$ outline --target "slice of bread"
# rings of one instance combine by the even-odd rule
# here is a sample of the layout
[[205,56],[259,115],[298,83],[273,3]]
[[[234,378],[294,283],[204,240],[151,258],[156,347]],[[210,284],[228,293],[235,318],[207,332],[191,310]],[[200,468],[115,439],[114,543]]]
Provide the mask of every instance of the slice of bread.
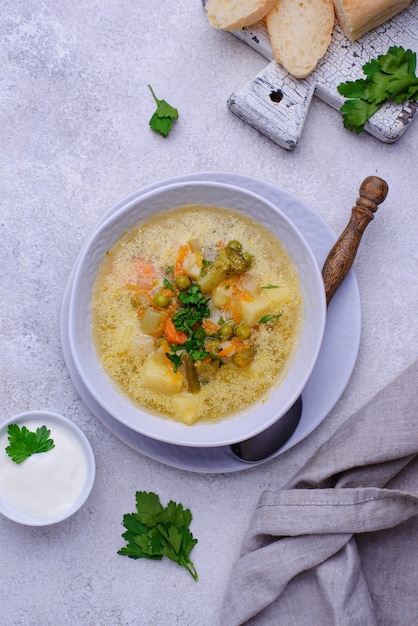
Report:
[[239,30],[245,26],[250,26],[263,18],[272,8],[276,4],[277,0],[208,0],[206,4],[207,15],[210,25],[215,28],[231,31]]
[[374,28],[383,23],[407,7],[411,2],[411,0],[334,0],[335,11],[337,16],[338,21],[344,33],[351,41],[355,41],[364,34]]
[[335,18],[334,8],[332,0],[276,0],[276,4],[266,16],[266,23],[274,55],[277,61],[291,74],[297,78],[305,78],[310,74],[329,47]]

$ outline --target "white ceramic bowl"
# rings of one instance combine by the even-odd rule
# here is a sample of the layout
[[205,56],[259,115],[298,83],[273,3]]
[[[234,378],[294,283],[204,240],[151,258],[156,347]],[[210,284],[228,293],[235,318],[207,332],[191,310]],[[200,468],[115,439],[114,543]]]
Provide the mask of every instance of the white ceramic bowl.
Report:
[[[13,521],[30,526],[45,526],[63,521],[78,511],[88,498],[95,480],[95,459],[90,443],[82,431],[70,420],[60,415],[46,411],[30,411],[11,418],[0,425],[0,513]],[[17,424],[21,429],[23,425],[32,432],[44,425],[51,431],[49,436],[54,442],[54,448],[50,451],[35,454],[18,465],[7,455],[5,448],[9,445],[8,428],[10,424]]]
[[[77,371],[88,391],[110,415],[130,429],[151,438],[173,444],[194,447],[211,447],[229,445],[246,439],[264,430],[282,416],[293,404],[301,393],[314,367],[320,348],[325,327],[326,305],[322,276],[311,250],[298,230],[278,208],[260,196],[235,186],[216,182],[194,181],[168,185],[151,191],[137,199],[127,199],[120,208],[94,230],[85,244],[79,258],[74,275],[68,313],[69,325],[69,345]],[[278,387],[241,413],[230,416],[217,423],[196,423],[190,426],[152,414],[138,407],[119,391],[101,367],[92,341],[91,330],[91,298],[96,275],[106,253],[121,236],[151,215],[186,205],[196,204],[230,208],[242,213],[264,225],[278,237],[296,264],[300,278],[303,300],[303,326],[298,347],[288,366],[288,372]]]

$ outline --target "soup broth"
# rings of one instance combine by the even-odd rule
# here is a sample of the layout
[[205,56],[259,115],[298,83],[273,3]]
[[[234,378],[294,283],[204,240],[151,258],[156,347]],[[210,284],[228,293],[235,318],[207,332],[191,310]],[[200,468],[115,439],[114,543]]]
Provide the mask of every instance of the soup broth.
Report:
[[242,410],[265,396],[268,391],[280,383],[299,338],[302,318],[302,299],[298,275],[294,264],[278,239],[263,226],[233,210],[203,206],[188,206],[157,215],[143,222],[119,240],[106,255],[96,279],[92,302],[92,331],[95,347],[105,372],[133,402],[151,412],[189,424],[199,421],[218,421],[228,415]]

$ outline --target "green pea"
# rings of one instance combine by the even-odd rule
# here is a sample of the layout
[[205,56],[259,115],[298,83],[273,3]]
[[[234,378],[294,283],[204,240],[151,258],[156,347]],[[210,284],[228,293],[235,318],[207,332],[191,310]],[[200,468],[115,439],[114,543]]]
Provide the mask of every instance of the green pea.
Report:
[[181,290],[185,290],[189,288],[191,284],[191,282],[188,276],[179,274],[176,278],[175,281],[177,287]]
[[226,340],[231,338],[234,333],[234,323],[228,322],[221,326],[218,332],[222,340]]
[[153,303],[157,306],[163,308],[167,308],[169,304],[170,301],[168,296],[162,292],[159,292],[154,295],[153,299]]
[[215,355],[218,351],[219,353],[221,341],[216,339],[211,339],[209,343],[207,343],[207,345],[206,349],[210,351],[211,353],[215,353]]
[[241,324],[236,327],[234,332],[235,336],[239,339],[244,340],[249,338],[251,334],[251,329],[249,325],[245,324]]
[[250,268],[252,264],[252,261],[253,259],[251,254],[247,252],[243,252],[242,255],[243,258],[246,264],[247,268]]
[[237,252],[241,252],[242,248],[242,244],[237,240],[232,240],[228,242],[227,247]]
[[251,347],[247,349],[237,353],[234,355],[233,360],[236,365],[241,368],[245,367],[251,364],[254,358],[255,354],[255,347]]

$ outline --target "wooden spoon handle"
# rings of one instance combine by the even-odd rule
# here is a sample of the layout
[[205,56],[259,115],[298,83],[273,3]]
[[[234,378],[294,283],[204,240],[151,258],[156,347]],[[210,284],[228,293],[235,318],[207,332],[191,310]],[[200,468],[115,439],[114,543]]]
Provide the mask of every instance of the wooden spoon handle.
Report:
[[342,234],[332,248],[324,264],[322,272],[326,294],[327,306],[349,271],[353,263],[365,228],[374,217],[374,213],[387,196],[388,186],[384,180],[378,177],[370,176],[365,179],[361,185],[359,191],[360,196],[357,200],[348,223]]

